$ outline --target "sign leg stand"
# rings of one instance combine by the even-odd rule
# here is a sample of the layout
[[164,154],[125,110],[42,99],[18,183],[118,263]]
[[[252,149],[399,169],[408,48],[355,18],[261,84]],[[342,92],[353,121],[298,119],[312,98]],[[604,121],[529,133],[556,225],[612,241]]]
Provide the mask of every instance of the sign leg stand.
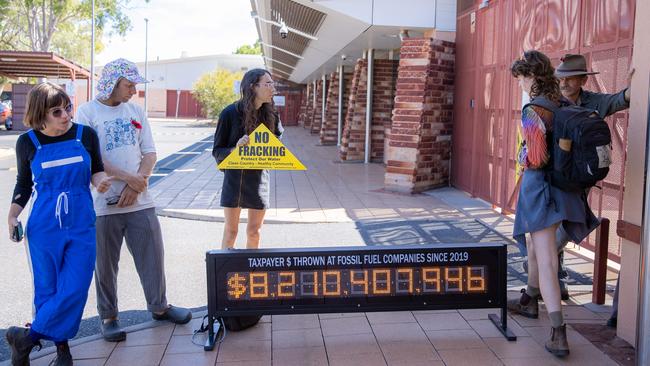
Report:
[[214,350],[216,343],[217,336],[219,333],[221,325],[221,321],[215,321],[214,317],[210,316],[208,322],[208,336],[206,342],[204,346],[204,351],[210,351]]
[[517,338],[511,330],[507,328],[507,322],[508,316],[507,304],[504,304],[501,309],[501,318],[496,314],[489,314],[488,316],[491,321],[503,335],[508,341],[516,341]]

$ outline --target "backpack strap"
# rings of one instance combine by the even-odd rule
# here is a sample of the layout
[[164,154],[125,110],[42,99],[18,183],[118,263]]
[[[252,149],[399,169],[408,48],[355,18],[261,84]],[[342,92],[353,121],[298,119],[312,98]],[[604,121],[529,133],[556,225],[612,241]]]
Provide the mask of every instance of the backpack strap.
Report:
[[530,102],[523,107],[522,110],[530,106],[538,106],[546,109],[552,112],[553,112],[562,106],[562,102],[559,104],[552,101],[547,98],[542,96],[538,96],[530,100]]

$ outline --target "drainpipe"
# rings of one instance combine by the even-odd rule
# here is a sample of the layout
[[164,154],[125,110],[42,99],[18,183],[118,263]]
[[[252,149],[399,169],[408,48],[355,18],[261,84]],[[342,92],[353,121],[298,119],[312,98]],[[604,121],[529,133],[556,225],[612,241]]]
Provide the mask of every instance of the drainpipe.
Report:
[[323,128],[322,127],[325,122],[326,114],[326,85],[327,81],[326,76],[324,73],[322,76],[322,112],[321,125],[321,129]]
[[312,105],[313,103],[313,108],[316,108],[317,105],[316,104],[317,84],[316,79],[314,79],[312,83],[313,93],[313,100]]
[[647,173],[650,163],[650,93],[648,99],[648,128],[646,132],[646,142],[645,185],[644,204],[642,218],[642,238],[640,248],[639,281],[638,314],[636,345],[636,365],[646,365],[650,364],[650,344],[647,343],[650,336],[650,213],[650,185],[647,178]]
[[342,129],[342,125],[343,121],[342,122],[343,115],[342,117],[343,107],[343,95],[344,85],[343,87],[344,79],[344,67],[342,64],[338,69],[339,86],[338,105],[338,113],[337,136],[337,146],[340,146],[341,142]]
[[374,49],[368,49],[367,54],[368,69],[367,78],[367,92],[366,115],[366,125],[365,138],[364,159],[364,163],[369,163],[370,153],[371,121],[372,123],[372,108],[373,86],[374,53]]

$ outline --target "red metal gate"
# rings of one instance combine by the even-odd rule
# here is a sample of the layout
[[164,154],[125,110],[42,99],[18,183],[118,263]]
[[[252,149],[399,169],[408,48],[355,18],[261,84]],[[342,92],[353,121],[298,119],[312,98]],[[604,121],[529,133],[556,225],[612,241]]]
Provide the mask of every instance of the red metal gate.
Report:
[[[194,97],[191,91],[185,90],[167,90],[166,116],[169,117],[204,118],[205,114],[202,110],[199,102]],[[178,105],[178,113],[176,111]]]
[[[625,87],[632,49],[635,0],[495,0],[489,2],[489,7],[478,10],[478,0],[467,10],[460,9],[457,19],[456,93],[455,98],[452,167],[452,184],[507,211],[512,211],[515,207],[508,207],[508,200],[514,188],[515,178],[516,129],[520,119],[521,92],[509,69],[513,60],[521,55],[523,50],[538,49],[549,55],[557,66],[560,57],[566,53],[579,53],[586,56],[591,68],[602,73],[590,77],[586,88],[598,92],[613,93]],[[627,112],[620,112],[607,119],[613,135],[613,164],[601,190],[593,189],[590,198],[591,207],[598,216],[606,217],[615,222],[622,217],[623,187],[627,123]],[[610,229],[610,258],[618,260],[620,256],[620,238]],[[594,233],[585,244],[589,246],[594,240]]]

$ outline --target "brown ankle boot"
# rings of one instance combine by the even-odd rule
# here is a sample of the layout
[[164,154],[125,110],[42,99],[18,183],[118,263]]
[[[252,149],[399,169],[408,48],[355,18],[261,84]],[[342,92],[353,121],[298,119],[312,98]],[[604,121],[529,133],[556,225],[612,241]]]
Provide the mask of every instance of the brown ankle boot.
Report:
[[521,297],[518,299],[509,300],[507,306],[508,304],[508,309],[516,313],[529,318],[537,319],[539,314],[539,310],[538,299],[532,297],[527,294],[525,289],[521,289]]
[[563,326],[557,327],[552,327],[551,336],[550,340],[546,342],[545,346],[546,350],[553,354],[554,356],[558,357],[562,357],[566,356],[570,354],[566,333],[566,324],[561,325]]

